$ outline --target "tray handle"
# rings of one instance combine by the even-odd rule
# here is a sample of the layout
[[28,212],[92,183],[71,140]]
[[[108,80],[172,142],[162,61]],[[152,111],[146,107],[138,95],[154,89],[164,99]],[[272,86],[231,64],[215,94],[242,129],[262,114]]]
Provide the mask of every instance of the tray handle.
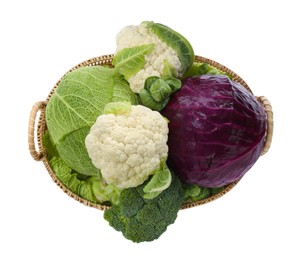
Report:
[[46,106],[46,102],[44,101],[38,101],[40,102],[36,102],[33,106],[30,114],[28,128],[28,144],[30,153],[34,160],[38,161],[42,160],[45,155],[44,151],[41,150],[37,151],[35,143],[35,133],[37,133],[37,131],[35,131],[36,120],[37,114],[40,111],[44,111]]
[[267,116],[267,132],[263,150],[262,149],[261,155],[263,155],[267,153],[270,148],[272,140],[273,134],[273,123],[274,125],[273,118],[273,112],[271,104],[269,100],[264,96],[261,96],[257,97],[257,99],[262,105],[263,106]]

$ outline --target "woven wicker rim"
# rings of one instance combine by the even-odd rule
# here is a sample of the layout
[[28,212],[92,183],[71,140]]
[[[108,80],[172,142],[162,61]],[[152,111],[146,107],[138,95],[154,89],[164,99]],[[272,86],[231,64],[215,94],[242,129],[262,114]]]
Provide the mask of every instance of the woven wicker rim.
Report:
[[[51,168],[46,156],[46,151],[42,143],[42,137],[46,129],[47,129],[45,117],[45,109],[48,102],[61,80],[67,73],[80,67],[88,66],[107,65],[111,66],[113,55],[104,55],[84,61],[70,69],[55,85],[49,94],[46,100],[37,102],[33,106],[30,114],[28,130],[28,140],[29,150],[34,160],[38,161],[42,160],[49,174],[54,182],[69,196],[80,202],[87,206],[102,210],[110,208],[109,206],[99,204],[91,202],[80,197],[65,187],[63,183],[59,180],[54,172]],[[265,110],[267,118],[267,132],[264,147],[261,155],[266,154],[271,145],[273,132],[273,113],[271,103],[263,96],[261,96],[256,99],[261,103]],[[232,76],[234,80],[244,86],[248,91],[252,93],[250,88],[245,81],[234,72],[223,65],[210,59],[199,56],[195,56],[195,62],[202,62],[207,63],[227,73]],[[215,200],[221,197],[231,190],[238,182],[238,180],[226,186],[225,189],[221,192],[202,200],[194,202],[187,202],[182,205],[181,209],[184,209],[202,205]],[[36,141],[35,140],[35,126],[38,113],[39,115],[36,132]],[[36,149],[36,142],[38,145],[38,152]]]

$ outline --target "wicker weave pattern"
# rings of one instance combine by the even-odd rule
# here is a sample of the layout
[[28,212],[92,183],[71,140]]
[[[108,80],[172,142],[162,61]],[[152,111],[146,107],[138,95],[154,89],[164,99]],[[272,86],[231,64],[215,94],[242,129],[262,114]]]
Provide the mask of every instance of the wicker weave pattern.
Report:
[[[42,143],[42,137],[46,129],[47,129],[45,117],[45,109],[48,102],[60,82],[60,79],[53,88],[45,101],[40,101],[34,104],[30,114],[28,130],[28,140],[29,150],[34,160],[38,161],[42,160],[49,174],[54,182],[68,195],[83,204],[97,209],[104,210],[108,209],[109,207],[101,204],[93,203],[82,198],[67,189],[57,177],[51,168],[46,156],[46,152]],[[271,145],[273,132],[273,114],[271,104],[265,97],[261,96],[256,98],[263,106],[267,115],[267,133],[263,150],[262,155],[268,151]],[[195,56],[195,62],[205,62],[231,75],[236,82],[238,82],[245,87],[248,91],[252,92],[246,82],[235,73],[223,65],[212,60],[199,56]],[[67,73],[80,67],[88,66],[107,65],[111,66],[113,55],[104,55],[86,60],[70,69]],[[238,181],[225,186],[227,187],[221,192],[206,199],[194,202],[187,202],[182,205],[182,209],[189,208],[205,204],[219,198],[231,190],[238,182]],[[35,128],[36,120],[38,113],[40,113],[36,131]],[[35,138],[35,133],[37,137],[38,150],[36,149]]]

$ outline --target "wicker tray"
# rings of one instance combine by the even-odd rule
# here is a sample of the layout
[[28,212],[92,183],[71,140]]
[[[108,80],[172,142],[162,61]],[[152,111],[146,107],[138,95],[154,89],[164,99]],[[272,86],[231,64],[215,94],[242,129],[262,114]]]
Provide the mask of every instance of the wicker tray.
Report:
[[[67,189],[57,177],[50,166],[46,156],[46,151],[42,143],[42,137],[47,127],[45,117],[45,109],[50,98],[53,94],[61,79],[60,79],[53,88],[45,101],[36,102],[33,106],[30,114],[28,130],[28,140],[29,150],[34,160],[43,162],[52,179],[66,194],[85,205],[96,208],[101,210],[105,210],[109,208],[109,206],[93,203],[82,198]],[[261,96],[256,98],[263,106],[266,112],[267,118],[267,132],[264,147],[261,155],[265,154],[269,149],[272,141],[273,127],[273,114],[270,102],[265,97]],[[234,80],[238,82],[245,87],[248,91],[252,92],[246,82],[235,73],[221,64],[212,60],[199,56],[195,56],[195,62],[205,62],[227,73],[232,76]],[[111,66],[113,55],[104,55],[86,60],[70,69],[67,73],[77,68],[85,66],[107,65]],[[202,200],[194,202],[187,202],[182,205],[182,209],[194,207],[213,201],[230,191],[238,182],[237,181],[226,186],[224,190],[221,192]],[[36,148],[36,142],[38,147],[38,151]],[[39,115],[37,123],[36,120]]]

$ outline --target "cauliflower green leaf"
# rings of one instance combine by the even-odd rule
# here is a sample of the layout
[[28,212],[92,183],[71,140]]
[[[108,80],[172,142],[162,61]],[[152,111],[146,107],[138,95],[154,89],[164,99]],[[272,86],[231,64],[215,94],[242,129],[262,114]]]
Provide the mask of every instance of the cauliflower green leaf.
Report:
[[113,185],[105,183],[102,177],[96,177],[94,176],[90,178],[90,182],[92,183],[92,190],[94,195],[98,201],[102,203],[104,202],[108,202],[114,205],[120,204],[119,203],[119,199],[122,189],[119,188]]
[[184,72],[188,70],[193,63],[194,59],[194,52],[192,47],[188,40],[182,35],[169,27],[159,23],[149,22],[151,21],[146,21],[142,23],[147,27],[147,28],[164,42],[175,50],[181,62],[183,69]]
[[163,159],[161,163],[160,168],[156,170],[153,172],[153,176],[151,179],[143,189],[144,193],[145,193],[143,197],[146,199],[153,199],[170,186],[172,179],[171,173],[166,163],[166,159]]
[[145,56],[146,55],[150,54],[153,50],[154,46],[154,44],[145,44],[147,45],[143,45],[130,48],[125,48],[123,49],[114,56],[112,63],[117,71],[124,76],[125,79],[127,80],[132,76],[142,69],[146,63]]
[[162,73],[162,77],[173,77],[177,78],[179,76],[178,73],[178,72],[166,58],[163,62],[163,64],[164,68]]
[[104,107],[103,114],[107,114],[122,115],[128,114],[131,110],[131,103],[129,102],[113,102],[109,103]]

